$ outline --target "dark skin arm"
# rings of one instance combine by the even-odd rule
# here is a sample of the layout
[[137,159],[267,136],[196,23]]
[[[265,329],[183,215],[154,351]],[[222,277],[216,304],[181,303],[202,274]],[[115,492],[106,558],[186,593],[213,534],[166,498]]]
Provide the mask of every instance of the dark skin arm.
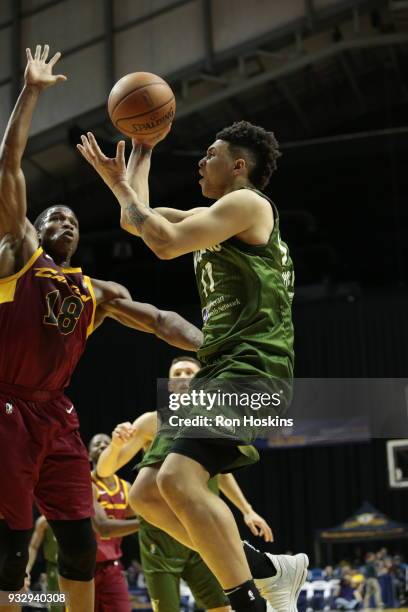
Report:
[[94,280],[93,283],[97,305],[94,328],[101,324],[106,317],[111,318],[128,327],[152,334],[170,344],[184,350],[195,351],[201,346],[203,339],[202,332],[175,312],[161,310],[149,304],[132,301],[130,294],[126,288],[116,283]]
[[122,537],[134,533],[138,530],[140,525],[138,519],[115,519],[109,518],[98,500],[97,486],[93,485],[93,498],[95,515],[92,519],[92,524],[95,532],[102,537]]
[[0,278],[12,274],[28,260],[38,246],[38,237],[33,227],[26,217],[27,208],[25,179],[21,166],[22,158],[25,150],[34,111],[41,92],[46,88],[66,80],[65,76],[52,74],[53,68],[60,56],[59,52],[47,63],[49,48],[47,44],[43,48],[38,45],[33,58],[31,51],[27,48],[27,65],[24,76],[25,83],[8,122],[0,147]]

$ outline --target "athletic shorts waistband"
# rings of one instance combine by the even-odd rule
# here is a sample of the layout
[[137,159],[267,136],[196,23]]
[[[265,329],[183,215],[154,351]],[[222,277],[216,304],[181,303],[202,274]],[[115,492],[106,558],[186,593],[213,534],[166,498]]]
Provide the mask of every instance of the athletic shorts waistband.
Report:
[[30,401],[42,402],[51,401],[63,395],[63,390],[60,389],[51,391],[49,390],[39,390],[28,388],[18,385],[13,385],[1,382],[0,383],[0,393],[3,393],[7,395],[11,395],[15,397],[23,400]]

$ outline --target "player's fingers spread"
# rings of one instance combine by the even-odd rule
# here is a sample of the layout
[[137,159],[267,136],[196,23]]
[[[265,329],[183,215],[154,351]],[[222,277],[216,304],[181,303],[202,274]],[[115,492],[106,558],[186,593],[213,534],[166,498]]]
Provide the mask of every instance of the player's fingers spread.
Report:
[[48,57],[49,51],[49,45],[46,44],[44,47],[41,57],[41,60],[45,62]]
[[77,148],[85,159],[91,164],[93,163],[92,160],[92,159],[88,154],[84,146],[80,144],[77,144]]
[[26,53],[28,62],[29,61],[33,61],[32,53],[31,52],[30,48],[26,48]]
[[99,146],[95,137],[92,132],[87,132],[87,136],[91,147],[95,154],[101,157],[105,157]]
[[90,143],[88,139],[85,135],[81,135],[81,138],[82,144],[86,152],[90,157],[94,158],[94,153]]
[[76,147],[77,149],[86,160],[89,161],[86,154],[85,150],[83,146],[79,144],[77,144]]
[[39,45],[37,45],[36,48],[34,59],[39,60],[41,55],[41,46]]
[[251,523],[248,525],[252,533],[257,536],[259,532],[256,526],[253,522],[249,522]]
[[116,154],[116,158],[121,161],[125,162],[125,141],[122,140],[118,142],[117,147]]
[[52,67],[57,63],[61,56],[61,54],[62,53],[58,52],[54,54],[54,55],[50,60],[48,64],[48,65]]

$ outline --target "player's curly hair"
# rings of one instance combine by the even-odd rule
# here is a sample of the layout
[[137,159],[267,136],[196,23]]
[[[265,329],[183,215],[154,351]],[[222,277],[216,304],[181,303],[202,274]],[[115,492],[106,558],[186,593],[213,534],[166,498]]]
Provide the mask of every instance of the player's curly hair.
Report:
[[243,149],[249,152],[250,156],[249,173],[249,179],[256,188],[263,189],[267,186],[272,174],[277,168],[277,159],[282,155],[279,149],[279,144],[273,132],[269,132],[259,126],[254,125],[247,121],[239,121],[220,131],[216,134],[216,138],[228,142],[231,153],[238,156],[242,154]]
[[47,208],[38,215],[33,224],[35,229],[39,232],[40,232],[44,223],[48,213],[51,209],[58,208],[64,208],[69,210],[73,212],[71,208],[68,206],[64,204],[55,204]]

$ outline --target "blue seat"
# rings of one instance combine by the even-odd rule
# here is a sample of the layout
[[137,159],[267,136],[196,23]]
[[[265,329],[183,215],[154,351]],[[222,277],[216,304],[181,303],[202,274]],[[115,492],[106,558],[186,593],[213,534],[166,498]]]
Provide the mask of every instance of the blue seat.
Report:
[[324,580],[324,573],[322,569],[320,568],[314,568],[309,570],[308,575],[308,579],[311,583],[312,582],[316,580]]

